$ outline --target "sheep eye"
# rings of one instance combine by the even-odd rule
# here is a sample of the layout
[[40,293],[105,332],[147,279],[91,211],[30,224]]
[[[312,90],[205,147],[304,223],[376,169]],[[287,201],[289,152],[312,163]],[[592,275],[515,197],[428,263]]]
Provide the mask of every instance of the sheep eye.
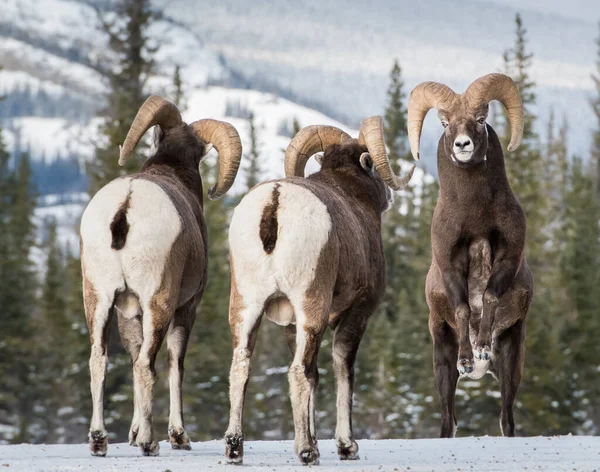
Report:
[[441,120],[441,123],[443,127],[443,128],[447,128],[449,124],[447,121],[443,120],[442,122]]
[[486,120],[486,118],[485,117],[481,117],[476,121],[480,124],[484,124]]

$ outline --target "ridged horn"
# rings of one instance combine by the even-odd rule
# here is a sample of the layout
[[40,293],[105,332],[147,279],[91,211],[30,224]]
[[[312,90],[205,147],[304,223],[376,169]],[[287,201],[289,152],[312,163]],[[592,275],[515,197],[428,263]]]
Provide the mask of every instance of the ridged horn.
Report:
[[508,147],[508,151],[513,151],[520,145],[522,138],[524,126],[524,108],[522,102],[520,93],[515,83],[509,76],[499,73],[492,73],[484,76],[474,81],[467,89],[464,94],[469,101],[480,101],[488,103],[493,100],[498,100],[506,108],[511,126],[511,138]]
[[318,152],[325,151],[330,145],[337,144],[342,144],[352,139],[350,135],[338,128],[333,126],[317,125],[312,125],[304,128],[299,131],[289,144],[285,154],[285,171],[286,177],[297,176],[304,177],[304,171],[306,164],[312,155]]
[[414,88],[409,97],[407,122],[409,142],[414,159],[419,160],[420,156],[420,138],[424,119],[427,113],[431,108],[442,109],[449,109],[457,95],[453,90],[446,85],[434,82],[423,82]]
[[174,127],[182,123],[181,115],[177,107],[172,103],[158,96],[152,95],[144,102],[138,111],[130,128],[123,144],[120,148],[119,166],[124,166],[128,158],[135,149],[139,141],[148,129],[154,125],[158,125],[166,129]]
[[391,167],[387,154],[385,145],[383,120],[381,116],[377,115],[364,119],[361,124],[359,137],[358,141],[360,145],[366,146],[378,172],[385,183],[394,190],[400,190],[406,187],[412,176],[415,168],[414,164],[402,179],[395,175]]
[[208,197],[212,200],[218,199],[222,196],[230,189],[233,184],[238,171],[242,154],[242,147],[240,137],[236,129],[229,123],[211,119],[201,119],[190,124],[197,135],[203,142],[207,144],[211,143],[218,152],[219,166],[219,170],[216,183],[208,192]]

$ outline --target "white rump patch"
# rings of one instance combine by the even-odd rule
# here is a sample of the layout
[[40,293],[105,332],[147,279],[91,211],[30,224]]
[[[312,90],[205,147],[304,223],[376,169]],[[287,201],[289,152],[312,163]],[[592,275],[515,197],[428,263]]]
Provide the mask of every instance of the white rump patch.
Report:
[[[234,212],[229,231],[229,242],[234,265],[237,288],[246,306],[261,305],[271,296],[282,293],[292,300],[302,299],[313,279],[321,251],[328,241],[332,225],[330,216],[326,207],[314,194],[304,187],[283,181],[261,185],[251,190],[242,200]],[[270,255],[265,252],[259,233],[261,220],[265,206],[272,203],[272,195],[275,185],[279,185],[279,202],[277,210],[278,231],[274,249]],[[281,325],[291,322],[287,306],[280,305],[272,314]]]
[[[81,236],[84,250],[83,257],[87,276],[97,290],[113,297],[115,290],[124,289],[126,285],[138,295],[142,303],[150,298],[160,286],[167,258],[173,244],[181,230],[181,222],[179,214],[169,197],[157,184],[141,179],[121,178],[111,182],[101,189],[91,200],[82,217],[81,228]],[[129,194],[129,203],[126,215],[127,221],[130,226],[124,248],[118,251],[111,248],[112,238],[110,227],[115,215]],[[123,306],[130,307],[129,300]]]

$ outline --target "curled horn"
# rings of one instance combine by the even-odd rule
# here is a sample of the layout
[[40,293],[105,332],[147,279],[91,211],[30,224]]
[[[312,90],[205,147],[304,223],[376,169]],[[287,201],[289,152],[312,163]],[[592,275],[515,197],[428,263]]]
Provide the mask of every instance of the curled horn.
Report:
[[225,194],[232,186],[238,171],[242,153],[242,147],[240,138],[236,129],[229,123],[211,119],[204,119],[190,123],[190,126],[201,140],[207,144],[211,143],[217,151],[219,156],[219,170],[216,183],[208,192],[209,198],[213,200],[217,199]]
[[377,115],[365,119],[361,124],[359,137],[358,141],[360,145],[366,146],[378,172],[385,183],[394,190],[400,190],[406,187],[412,176],[415,168],[414,164],[402,179],[393,173],[387,154],[384,139],[384,129],[382,117]]
[[511,78],[506,75],[498,73],[492,73],[484,76],[474,81],[467,89],[464,95],[469,101],[482,102],[488,103],[493,100],[498,100],[506,108],[511,126],[511,139],[507,149],[512,152],[520,145],[522,138],[524,126],[524,109],[519,91],[516,85]]
[[348,134],[334,126],[316,125],[306,127],[299,131],[289,144],[285,154],[285,171],[286,177],[297,176],[304,177],[304,170],[307,162],[311,156],[318,152],[325,151],[331,144],[342,144],[352,139]]
[[457,96],[454,91],[444,84],[433,82],[423,82],[414,88],[409,98],[407,122],[409,142],[414,159],[419,160],[420,156],[420,138],[424,119],[427,113],[431,108],[442,109],[449,109],[454,100]]
[[148,129],[154,125],[158,125],[166,129],[172,128],[182,123],[181,115],[177,107],[172,103],[158,96],[153,95],[149,97],[140,108],[130,128],[123,144],[120,148],[119,166],[124,166],[128,158],[134,150],[139,141]]

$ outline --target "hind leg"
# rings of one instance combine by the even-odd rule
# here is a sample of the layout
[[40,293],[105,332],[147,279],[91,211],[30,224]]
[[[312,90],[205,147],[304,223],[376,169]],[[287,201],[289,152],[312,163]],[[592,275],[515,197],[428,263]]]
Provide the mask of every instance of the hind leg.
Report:
[[134,393],[138,405],[139,419],[139,429],[137,437],[137,442],[143,455],[150,456],[156,456],[159,452],[159,445],[155,438],[152,423],[152,399],[155,376],[155,364],[156,356],[161,345],[172,317],[174,302],[161,294],[155,294],[149,301],[142,303],[143,311],[142,323],[143,331],[143,339],[138,357],[133,365]]
[[[122,313],[118,313],[118,323],[121,340],[125,348],[130,356],[132,369],[138,357],[142,344],[143,336],[142,321],[141,316],[126,317]],[[133,409],[133,414],[132,421],[128,437],[130,445],[137,446],[137,437],[139,429],[139,409],[138,400],[134,388]]]
[[230,385],[230,413],[229,424],[225,436],[226,449],[225,453],[228,463],[241,464],[243,460],[244,450],[243,445],[244,441],[242,423],[245,396],[250,370],[251,357],[255,346],[263,311],[264,301],[248,303],[243,300],[235,288],[235,281],[232,273],[232,286],[229,311],[229,320],[233,341],[233,355],[229,379]]
[[352,418],[352,403],[354,384],[354,366],[360,343],[367,327],[367,321],[372,312],[371,308],[359,308],[346,312],[335,330],[333,342],[333,355],[334,371],[337,387],[337,420],[335,436],[339,459],[344,460],[352,460],[359,459],[358,452],[358,445],[353,437]]
[[303,465],[319,464],[319,452],[316,438],[315,415],[315,394],[318,382],[317,358],[322,337],[328,321],[327,302],[313,300],[309,303],[303,301],[293,303],[296,319],[296,347],[293,361],[288,374],[290,385],[290,393],[294,418],[295,434],[295,451]]
[[525,328],[523,320],[519,320],[499,336],[494,344],[494,358],[493,362],[500,385],[502,404],[500,419],[500,425],[503,436],[515,437],[515,428],[513,414],[513,408],[516,395],[522,376],[524,360],[524,348]]
[[433,324],[430,321],[430,330],[433,340],[434,356],[434,370],[436,383],[440,398],[442,421],[440,437],[445,438],[451,438],[455,436],[456,427],[455,404],[455,394],[459,375],[456,366],[459,349],[458,343],[456,335],[452,329],[447,323]]
[[170,442],[173,449],[191,450],[189,437],[184,428],[184,423],[182,409],[182,386],[184,371],[184,360],[192,327],[195,320],[197,303],[192,303],[176,310],[175,315],[169,327],[167,339],[169,366],[170,410],[168,433]]
[[113,315],[112,300],[108,296],[96,292],[90,282],[84,278],[84,303],[91,344],[91,352],[89,363],[91,381],[90,385],[93,409],[89,434],[89,444],[92,455],[106,456],[108,444],[107,433],[105,428],[103,407],[104,399],[104,390],[106,373],[108,362],[108,339],[110,324]]

